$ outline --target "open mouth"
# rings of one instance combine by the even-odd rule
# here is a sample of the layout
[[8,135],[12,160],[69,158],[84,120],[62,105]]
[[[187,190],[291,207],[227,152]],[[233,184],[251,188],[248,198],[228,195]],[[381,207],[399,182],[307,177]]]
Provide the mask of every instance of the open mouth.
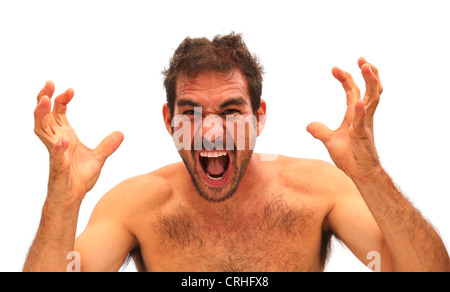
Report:
[[227,152],[223,151],[200,151],[198,156],[199,162],[203,171],[204,178],[209,185],[215,187],[221,187],[225,185],[228,181],[230,170],[231,160],[230,156]]

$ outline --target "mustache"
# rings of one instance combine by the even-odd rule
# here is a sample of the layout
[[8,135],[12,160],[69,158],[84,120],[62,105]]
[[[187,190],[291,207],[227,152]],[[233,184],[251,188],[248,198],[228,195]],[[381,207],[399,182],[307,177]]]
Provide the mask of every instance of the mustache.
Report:
[[234,151],[238,149],[232,135],[228,131],[223,135],[219,136],[212,139],[213,137],[206,136],[202,137],[199,133],[195,134],[192,142],[191,149],[196,150],[205,150],[209,151],[216,150],[227,150]]
[[214,151],[212,150],[222,151],[226,150],[228,153],[234,157],[236,157],[237,150],[236,146],[232,140],[227,140],[230,141],[227,145],[222,137],[218,139],[217,139],[213,142],[208,139],[202,139],[202,144],[196,145],[195,144],[195,140],[192,144],[191,151],[192,156],[195,161],[196,155],[197,151]]
[[[236,149],[236,145],[233,143],[235,142],[230,140],[232,139],[228,139],[228,144],[226,144],[225,140],[221,137],[217,139],[216,138],[214,142],[210,141],[210,139],[203,139],[203,148],[205,148],[201,150],[217,150],[232,149]],[[194,142],[194,146],[195,148],[195,144]]]

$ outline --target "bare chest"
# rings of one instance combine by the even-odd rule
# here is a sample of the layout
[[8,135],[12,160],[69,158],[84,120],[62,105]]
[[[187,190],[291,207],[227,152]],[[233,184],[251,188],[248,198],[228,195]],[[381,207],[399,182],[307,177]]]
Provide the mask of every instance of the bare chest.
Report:
[[229,210],[224,210],[222,215],[214,218],[204,217],[184,207],[179,206],[166,213],[160,215],[151,226],[151,233],[155,235],[148,239],[148,243],[141,244],[141,255],[147,270],[164,271],[227,271],[231,272],[262,271],[291,271],[322,270],[324,258],[330,235],[324,234],[322,227],[323,218],[311,209],[294,207],[281,200],[275,200],[257,206],[243,213],[234,213]]

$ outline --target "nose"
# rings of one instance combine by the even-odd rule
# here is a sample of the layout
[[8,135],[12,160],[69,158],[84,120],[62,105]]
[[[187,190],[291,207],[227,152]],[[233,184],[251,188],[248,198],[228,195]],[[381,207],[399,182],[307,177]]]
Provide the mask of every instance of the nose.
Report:
[[207,115],[203,120],[202,131],[203,143],[206,150],[212,150],[214,149],[219,150],[223,150],[224,132],[224,124],[222,118],[216,115]]

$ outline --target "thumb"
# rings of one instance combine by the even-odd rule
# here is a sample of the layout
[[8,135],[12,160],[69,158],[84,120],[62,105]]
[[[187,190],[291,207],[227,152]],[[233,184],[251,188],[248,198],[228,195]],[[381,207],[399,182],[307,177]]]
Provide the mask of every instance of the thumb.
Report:
[[327,143],[332,133],[332,131],[326,126],[321,123],[317,122],[316,122],[309,124],[307,127],[307,131],[315,138],[321,141],[325,144]]
[[120,132],[113,132],[113,133],[106,137],[94,150],[94,151],[98,157],[99,160],[104,163],[108,157],[114,153],[119,147],[123,141],[124,139],[124,135]]

